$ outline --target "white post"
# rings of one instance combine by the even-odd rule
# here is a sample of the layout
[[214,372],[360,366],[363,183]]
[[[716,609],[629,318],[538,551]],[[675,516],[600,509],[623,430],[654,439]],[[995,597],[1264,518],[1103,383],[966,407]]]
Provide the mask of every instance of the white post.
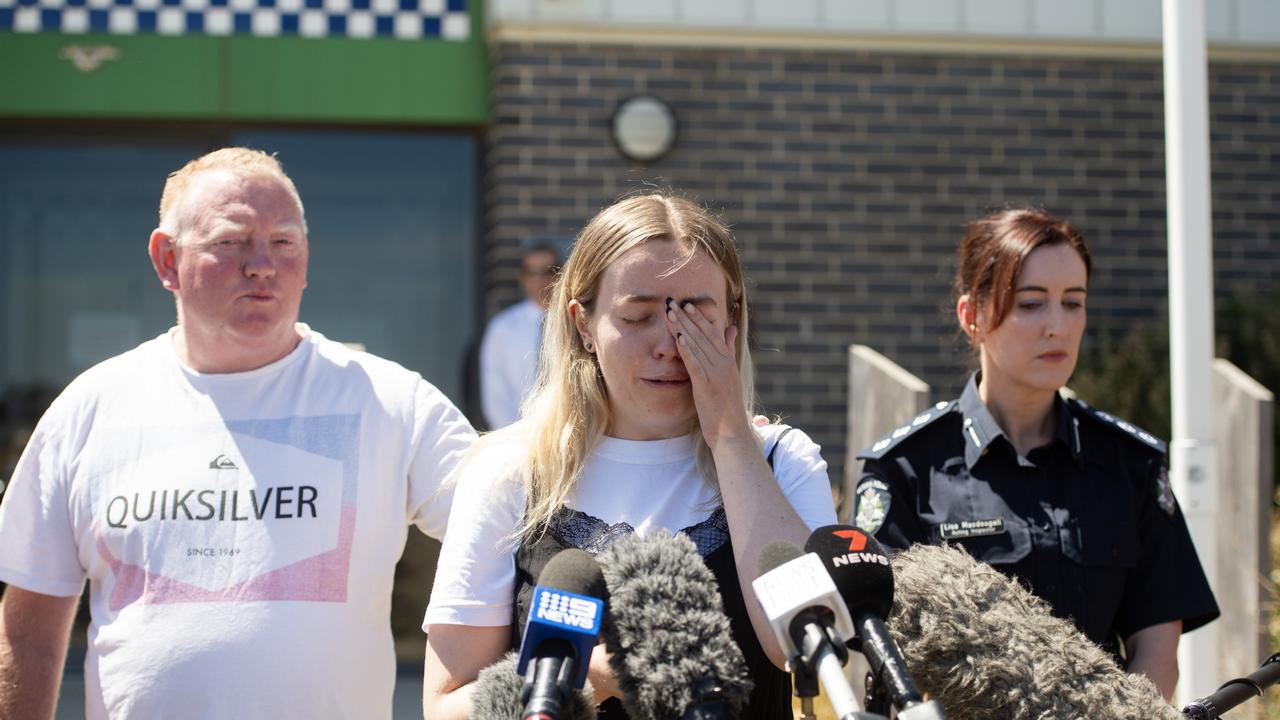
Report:
[[[1211,211],[1210,207],[1205,17],[1204,0],[1163,0],[1163,35],[1171,381],[1173,438],[1170,444],[1171,481],[1186,518],[1201,562],[1212,585],[1217,586],[1216,514],[1218,488],[1211,369],[1214,342],[1213,319]],[[1184,637],[1178,650],[1181,677],[1178,688],[1178,705],[1212,692],[1224,678],[1218,678],[1218,631],[1213,623]]]

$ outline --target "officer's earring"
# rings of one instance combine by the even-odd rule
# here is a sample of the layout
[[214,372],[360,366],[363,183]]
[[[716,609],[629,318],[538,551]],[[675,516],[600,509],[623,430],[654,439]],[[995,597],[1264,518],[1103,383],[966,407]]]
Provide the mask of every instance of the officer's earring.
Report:
[[593,343],[590,341],[584,341],[584,349],[589,352],[593,352]]

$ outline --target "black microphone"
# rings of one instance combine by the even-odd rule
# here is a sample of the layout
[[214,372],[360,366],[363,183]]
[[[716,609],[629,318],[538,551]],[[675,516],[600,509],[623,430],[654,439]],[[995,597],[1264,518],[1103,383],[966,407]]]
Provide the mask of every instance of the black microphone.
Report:
[[1107,652],[1089,640],[1068,621],[1053,616],[1047,604],[1008,577],[955,547],[917,544],[893,557],[896,601],[887,625],[920,689],[940,702],[952,719],[997,720],[1012,718],[1107,718],[1111,720],[1184,720],[1184,716],[1165,701],[1148,678],[1124,672]]
[[643,539],[631,535],[617,539],[599,559],[610,593],[609,616],[605,623],[604,636],[613,669],[623,693],[622,706],[633,720],[713,719],[739,717],[745,712],[752,686],[741,651],[733,641],[715,578],[688,537],[658,532]]
[[[516,671],[517,657],[516,651],[511,651],[497,662],[481,671],[473,686],[470,717],[474,720],[519,720],[524,715],[525,705],[521,698],[525,679]],[[584,689],[573,690],[567,702],[562,704],[559,716],[561,720],[596,720],[596,711],[593,701],[593,694],[588,683]]]
[[860,529],[845,525],[830,525],[816,529],[805,543],[805,551],[817,554],[835,584],[854,621],[857,634],[852,646],[863,654],[870,667],[874,690],[883,690],[902,719],[946,718],[943,709],[936,701],[925,702],[907,670],[906,664],[884,623],[894,604],[894,575],[887,556],[878,541]]
[[1222,685],[1218,690],[1203,698],[1195,700],[1183,709],[1184,715],[1195,720],[1217,720],[1224,713],[1253,697],[1261,696],[1267,688],[1280,681],[1280,652],[1268,657],[1255,672],[1243,678],[1233,679]]
[[607,590],[600,566],[588,553],[572,547],[553,555],[540,574],[533,595],[516,668],[526,678],[520,698],[525,704],[523,719],[552,720],[559,717],[573,690],[583,687],[587,675],[589,660],[601,628]]

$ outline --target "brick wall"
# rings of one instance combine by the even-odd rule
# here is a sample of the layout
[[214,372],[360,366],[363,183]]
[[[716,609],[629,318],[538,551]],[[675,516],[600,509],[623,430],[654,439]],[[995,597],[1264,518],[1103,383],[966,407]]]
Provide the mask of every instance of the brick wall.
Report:
[[[950,396],[963,382],[967,357],[956,343],[949,296],[952,255],[967,220],[1004,201],[1040,204],[1083,227],[1096,256],[1096,272],[1090,294],[1091,332],[1164,317],[1166,288],[1162,81],[1159,62],[952,57],[857,52],[633,47],[499,43],[492,46],[492,123],[484,156],[484,272],[487,315],[514,300],[520,240],[531,235],[572,236],[602,205],[646,182],[677,188],[722,212],[736,232],[751,280],[759,386],[764,407],[815,436],[838,479],[846,452],[843,441],[846,347],[854,342],[872,345]],[[1277,290],[1280,241],[1280,66],[1215,64],[1211,69],[1216,278],[1219,293]],[[660,96],[673,106],[681,128],[674,152],[647,169],[634,166],[620,156],[609,139],[610,114],[620,100],[641,92]]]

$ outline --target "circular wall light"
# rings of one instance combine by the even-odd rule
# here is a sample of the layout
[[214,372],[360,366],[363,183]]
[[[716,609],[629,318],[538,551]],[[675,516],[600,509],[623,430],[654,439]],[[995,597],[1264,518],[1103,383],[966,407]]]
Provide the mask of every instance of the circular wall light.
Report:
[[640,163],[649,163],[659,159],[668,153],[674,144],[677,134],[677,123],[674,113],[668,104],[655,96],[643,95],[631,97],[622,101],[614,112],[612,120],[612,137],[620,152],[630,160]]

